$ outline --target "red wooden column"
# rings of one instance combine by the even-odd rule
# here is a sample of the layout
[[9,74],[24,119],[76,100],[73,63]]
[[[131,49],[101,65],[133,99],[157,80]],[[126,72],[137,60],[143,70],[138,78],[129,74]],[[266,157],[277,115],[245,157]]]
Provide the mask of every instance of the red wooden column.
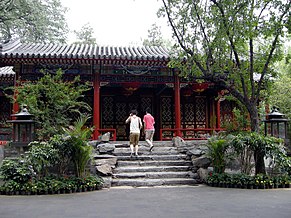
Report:
[[220,99],[218,99],[217,104],[217,128],[220,129],[221,127],[221,120],[220,122],[221,118],[220,103],[221,102]]
[[95,128],[93,135],[93,140],[97,140],[98,138],[100,126],[100,76],[99,72],[96,71],[94,75],[93,88],[94,88],[93,105],[93,124]]
[[176,132],[176,136],[180,136],[181,138],[181,130],[180,132],[181,124],[181,117],[180,100],[180,81],[178,75],[175,75],[174,91],[175,97],[175,128],[177,129]]
[[[13,106],[12,111],[13,109],[12,113],[15,114],[19,112],[19,103],[18,105],[17,100],[18,92],[16,91],[14,91],[13,98]],[[16,82],[14,83],[14,87],[18,87],[19,84]],[[16,117],[12,117],[13,120],[17,118]]]

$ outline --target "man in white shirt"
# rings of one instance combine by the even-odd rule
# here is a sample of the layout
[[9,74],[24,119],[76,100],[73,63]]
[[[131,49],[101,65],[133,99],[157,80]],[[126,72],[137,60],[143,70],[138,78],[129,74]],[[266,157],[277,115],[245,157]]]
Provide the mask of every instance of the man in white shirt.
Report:
[[138,146],[140,135],[140,131],[142,127],[142,125],[141,118],[137,116],[137,111],[133,109],[129,117],[127,118],[126,123],[129,123],[130,121],[130,141],[131,157],[135,154],[137,157],[138,155]]

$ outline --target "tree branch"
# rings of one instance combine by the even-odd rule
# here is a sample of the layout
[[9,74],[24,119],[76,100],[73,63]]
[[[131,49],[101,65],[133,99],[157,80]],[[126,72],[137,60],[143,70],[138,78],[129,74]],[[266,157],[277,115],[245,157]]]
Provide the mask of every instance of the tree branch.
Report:
[[260,79],[258,83],[256,100],[257,102],[259,98],[259,92],[261,89],[262,84],[264,76],[266,75],[270,62],[273,56],[273,54],[276,48],[278,41],[283,29],[284,25],[280,23],[284,22],[283,21],[283,17],[284,19],[285,15],[289,13],[291,6],[291,0],[289,0],[287,4],[286,2],[286,6],[285,10],[280,17],[279,22],[278,22],[280,25],[277,30],[273,41],[271,47],[271,49],[268,55],[268,57],[265,64],[264,63],[264,67],[262,71]]
[[215,0],[211,0],[218,8],[221,14],[226,33],[230,43],[232,49],[234,53],[235,59],[238,67],[240,68],[240,61],[238,53],[234,44],[233,39],[231,36],[227,23],[227,20],[223,9],[220,4],[221,3],[219,3]]
[[194,2],[193,5],[194,3],[194,7],[196,14],[196,15],[198,19],[200,27],[203,33],[204,39],[206,42],[208,50],[207,53],[207,58],[206,65],[208,70],[210,69],[209,64],[210,66],[210,61],[213,60],[212,52],[209,40],[208,39],[207,35],[205,31],[205,27],[204,27],[201,19],[197,9],[197,6]]
[[179,44],[186,53],[190,55],[193,59],[193,60],[198,67],[204,75],[206,72],[202,65],[195,56],[196,56],[192,50],[186,47],[183,42],[181,38],[179,37],[177,29],[174,24],[173,21],[172,17],[171,19],[169,8],[166,3],[165,0],[162,0],[164,5],[165,10],[168,18],[168,20],[171,26],[173,31],[174,31],[174,34],[177,39]]

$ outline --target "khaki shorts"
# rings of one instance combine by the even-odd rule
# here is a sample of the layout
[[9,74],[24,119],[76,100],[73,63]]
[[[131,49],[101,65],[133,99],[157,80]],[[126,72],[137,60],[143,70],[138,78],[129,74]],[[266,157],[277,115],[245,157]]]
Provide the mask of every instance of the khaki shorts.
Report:
[[139,141],[140,134],[138,133],[130,133],[130,144],[135,146],[138,145]]
[[155,130],[145,130],[145,139],[147,139],[151,141],[153,141],[153,137],[155,132]]

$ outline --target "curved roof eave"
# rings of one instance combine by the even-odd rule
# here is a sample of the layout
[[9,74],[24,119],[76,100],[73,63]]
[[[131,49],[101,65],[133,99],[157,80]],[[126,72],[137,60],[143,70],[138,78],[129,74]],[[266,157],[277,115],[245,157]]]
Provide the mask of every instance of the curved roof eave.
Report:
[[142,64],[150,63],[154,63],[158,64],[159,61],[162,65],[170,60],[170,54],[168,50],[163,47],[159,47],[155,46],[151,47],[148,46],[144,47],[126,47],[106,46],[75,44],[67,45],[69,44],[56,44],[48,43],[50,44],[40,43],[22,43],[18,40],[0,45],[0,57],[8,58],[29,59],[41,59],[44,61],[47,59],[62,59],[62,61],[70,61],[74,60],[99,62],[103,60],[106,61],[110,60],[113,61],[133,61],[137,63],[146,62]]

